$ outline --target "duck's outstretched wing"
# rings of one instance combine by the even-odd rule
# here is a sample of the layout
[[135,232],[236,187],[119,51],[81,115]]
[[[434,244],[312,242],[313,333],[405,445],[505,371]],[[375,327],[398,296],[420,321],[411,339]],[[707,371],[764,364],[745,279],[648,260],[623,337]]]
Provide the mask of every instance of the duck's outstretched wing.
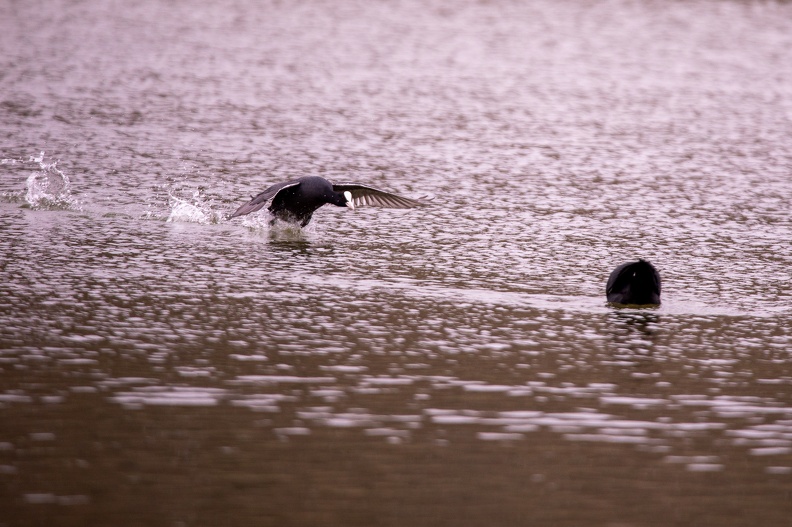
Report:
[[252,198],[249,202],[239,207],[233,214],[229,216],[229,219],[255,212],[261,209],[277,195],[282,189],[298,186],[300,183],[299,179],[286,182],[275,184],[265,190]]
[[413,199],[407,198],[372,187],[354,183],[341,182],[332,184],[334,191],[343,193],[348,192],[351,194],[351,201],[355,208],[367,206],[390,208],[400,208],[404,209],[418,207],[427,205],[426,203]]

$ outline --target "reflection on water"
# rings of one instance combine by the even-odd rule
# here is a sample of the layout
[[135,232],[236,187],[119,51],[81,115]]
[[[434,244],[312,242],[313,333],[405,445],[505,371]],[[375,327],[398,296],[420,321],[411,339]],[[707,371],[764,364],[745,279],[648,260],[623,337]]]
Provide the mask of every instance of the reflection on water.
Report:
[[630,343],[650,347],[654,344],[655,336],[660,325],[661,319],[660,315],[653,313],[630,311],[619,309],[618,308],[608,314],[608,320],[613,331],[614,341],[621,344]]
[[[173,6],[150,2],[112,7],[25,3],[2,7],[0,136],[15,139],[0,153],[0,525],[101,524],[126,525],[691,525],[705,517],[720,525],[783,525],[792,513],[792,306],[789,198],[790,71],[790,5],[783,4],[613,2],[326,4],[312,2]],[[226,219],[250,189],[305,175],[357,180],[414,195],[434,194],[432,206],[414,210],[321,208],[306,230],[270,223],[266,214]],[[663,275],[663,304],[654,310],[608,307],[603,288],[614,265],[641,256],[656,262]]]

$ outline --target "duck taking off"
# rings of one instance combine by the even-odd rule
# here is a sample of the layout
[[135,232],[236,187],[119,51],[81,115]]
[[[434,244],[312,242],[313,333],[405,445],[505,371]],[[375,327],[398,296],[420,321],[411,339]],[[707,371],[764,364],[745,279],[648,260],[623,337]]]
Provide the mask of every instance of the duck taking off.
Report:
[[640,259],[636,262],[627,262],[617,267],[611,274],[607,282],[606,289],[607,302],[617,304],[648,305],[660,305],[661,282],[660,276],[656,269],[647,261]]
[[354,183],[333,183],[321,177],[315,176],[308,176],[273,185],[254,197],[247,203],[241,206],[231,215],[229,219],[255,212],[270,203],[268,209],[275,219],[298,224],[303,227],[309,223],[314,212],[323,205],[328,204],[354,209],[365,206],[371,206],[389,208],[411,208],[425,205],[422,202],[400,196],[368,186]]

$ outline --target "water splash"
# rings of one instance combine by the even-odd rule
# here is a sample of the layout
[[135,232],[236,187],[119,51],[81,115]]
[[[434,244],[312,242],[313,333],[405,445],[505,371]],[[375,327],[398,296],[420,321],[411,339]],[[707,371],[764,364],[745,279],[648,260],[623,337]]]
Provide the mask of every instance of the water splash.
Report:
[[39,169],[35,171],[27,178],[25,200],[31,208],[42,210],[70,210],[75,209],[80,210],[77,200],[71,195],[71,182],[67,175],[57,168],[57,161],[50,163],[44,161],[44,151],[37,156],[30,156],[28,162],[37,164]]
[[247,215],[240,219],[239,224],[248,230],[253,237],[262,236],[267,237],[270,241],[281,242],[303,242],[312,237],[317,233],[317,222],[312,222],[303,228],[299,225],[274,218],[269,212],[264,212]]
[[184,222],[206,224],[217,224],[222,221],[223,215],[219,212],[213,209],[213,200],[205,200],[200,189],[194,191],[191,199],[184,199],[173,194],[173,192],[169,192],[169,205],[171,210],[166,222]]

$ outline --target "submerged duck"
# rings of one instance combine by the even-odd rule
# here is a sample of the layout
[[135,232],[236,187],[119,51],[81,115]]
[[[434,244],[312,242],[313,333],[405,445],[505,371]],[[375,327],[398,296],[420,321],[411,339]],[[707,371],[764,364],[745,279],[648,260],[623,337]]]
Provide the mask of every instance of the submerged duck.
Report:
[[249,202],[239,207],[228,219],[258,211],[271,201],[268,209],[275,218],[291,223],[297,223],[302,227],[306,226],[310,221],[314,212],[323,205],[328,204],[354,209],[359,207],[370,206],[389,208],[411,208],[425,205],[422,202],[400,196],[368,186],[354,183],[332,183],[326,179],[316,176],[308,176],[273,185],[252,198]]
[[652,264],[640,258],[637,262],[627,262],[617,267],[611,274],[607,282],[606,289],[607,302],[618,304],[647,305],[651,304],[660,305],[661,282],[659,274]]

